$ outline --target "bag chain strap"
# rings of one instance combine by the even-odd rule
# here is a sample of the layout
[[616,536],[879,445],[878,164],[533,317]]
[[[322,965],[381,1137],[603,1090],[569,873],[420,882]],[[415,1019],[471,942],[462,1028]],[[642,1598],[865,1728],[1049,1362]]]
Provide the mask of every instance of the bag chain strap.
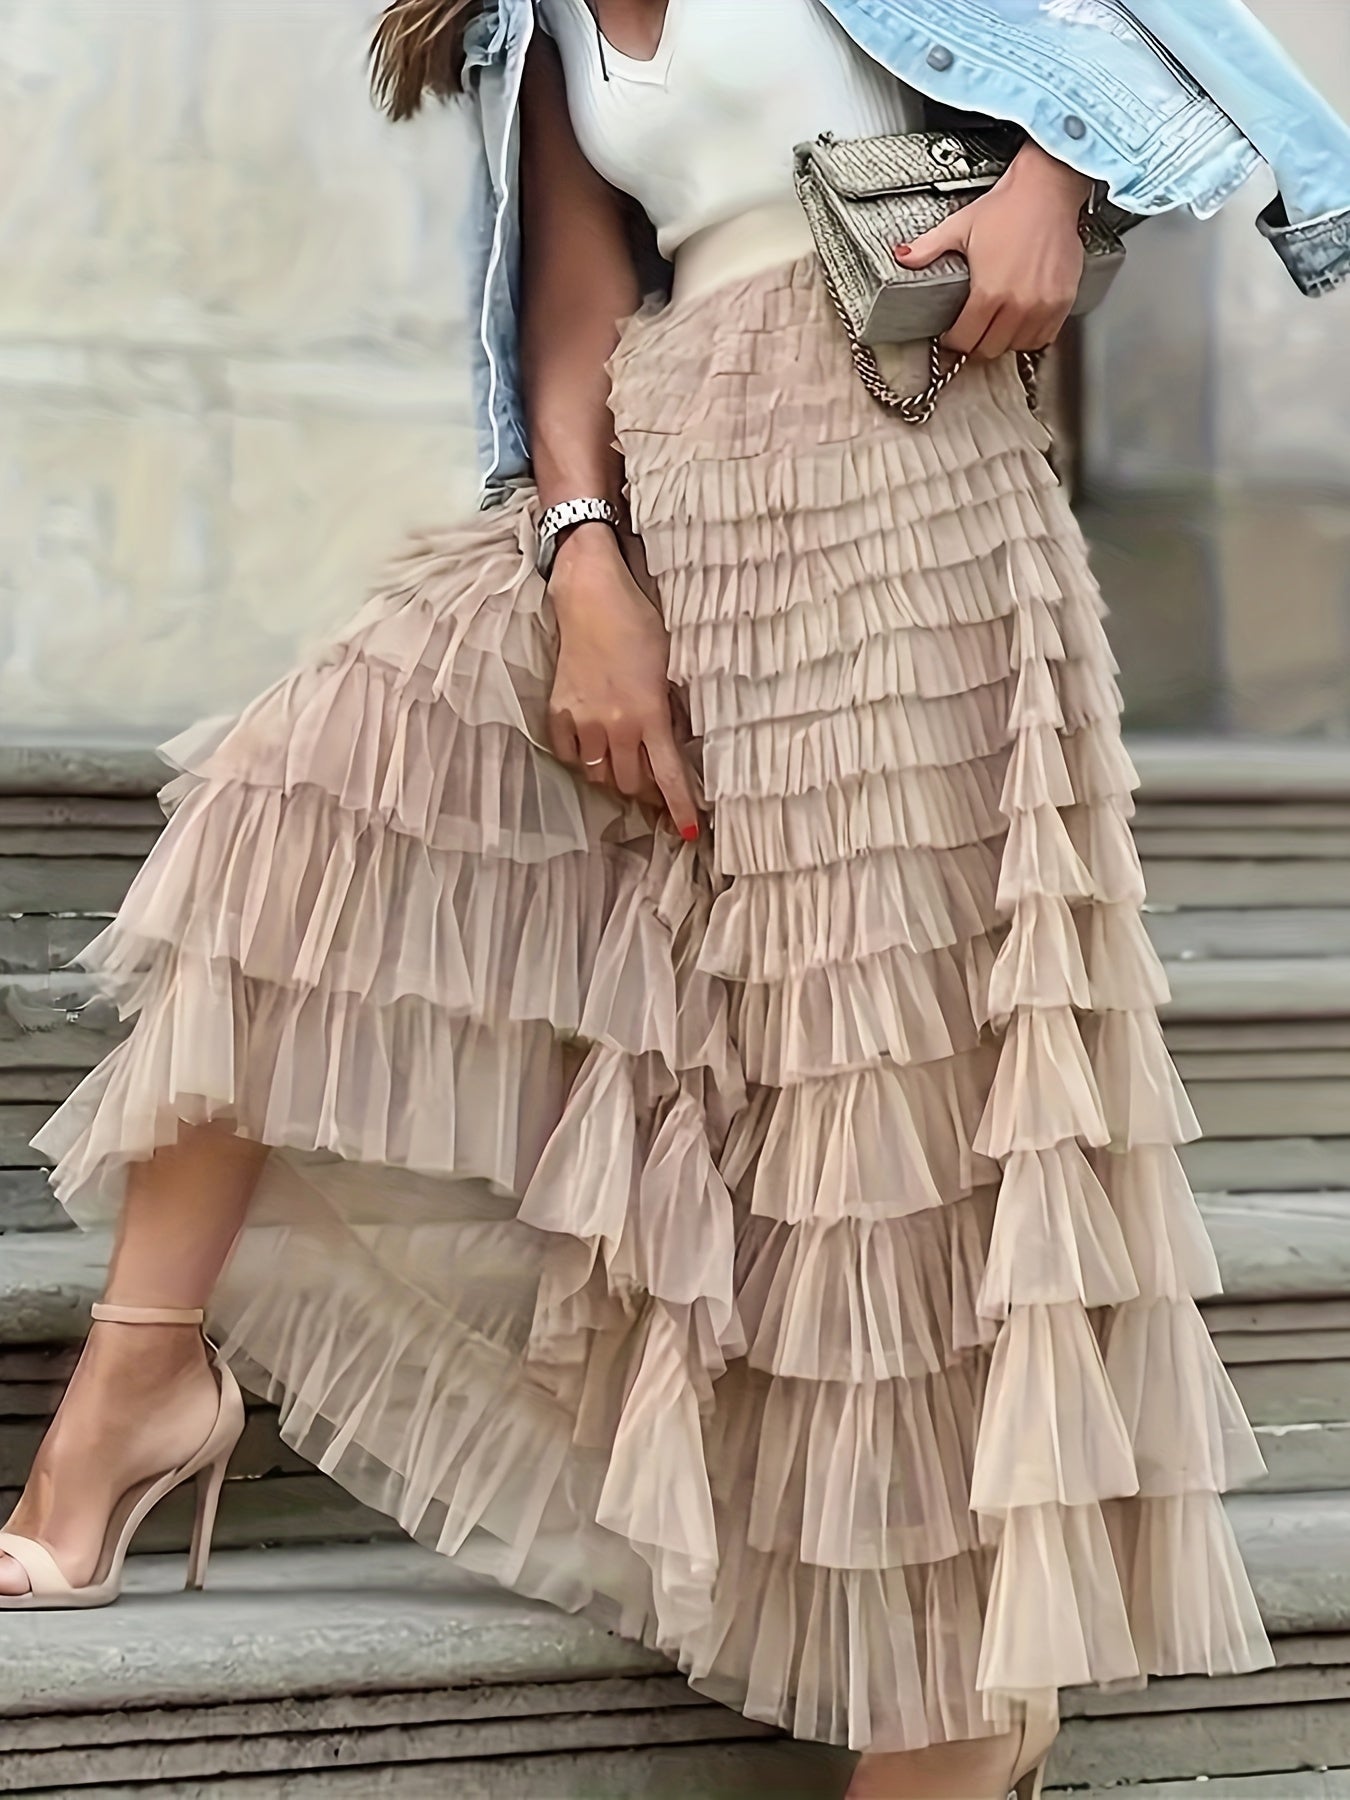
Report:
[[[938,398],[969,360],[965,353],[959,353],[944,370],[939,339],[929,339],[930,369],[928,386],[917,395],[901,396],[885,379],[873,349],[860,340],[825,257],[817,256],[828,295],[843,325],[850,347],[854,369],[866,391],[878,404],[898,413],[904,422],[917,426],[928,423],[934,415]],[[1020,374],[1031,411],[1037,413],[1040,365],[1045,351],[1019,350],[1016,354]]]

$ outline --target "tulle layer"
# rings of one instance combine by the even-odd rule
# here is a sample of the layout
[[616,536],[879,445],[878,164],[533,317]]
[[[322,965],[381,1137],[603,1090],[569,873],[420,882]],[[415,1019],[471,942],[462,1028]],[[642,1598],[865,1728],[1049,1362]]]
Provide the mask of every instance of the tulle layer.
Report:
[[137,1026],[43,1132],[61,1194],[84,1217],[115,1203],[126,1166],[207,1120],[271,1146],[255,1207],[218,1297],[215,1325],[244,1376],[280,1402],[287,1439],[425,1541],[480,1571],[662,1648],[707,1692],[787,1730],[860,1748],[899,1749],[998,1730],[1066,1684],[1255,1667],[1269,1656],[1218,1493],[1260,1472],[1255,1443],[1194,1305],[1218,1274],[1175,1150],[1196,1128],[1156,1024],[1166,982],[1138,918],[1142,892],[1114,672],[1085,555],[1012,366],[966,369],[921,431],[899,425],[865,398],[809,264],[629,325],[613,365],[615,419],[710,815],[697,845],[554,761],[545,726],[558,629],[532,561],[536,501],[526,493],[461,529],[420,538],[346,631],[242,714],[177,740],[169,828],[89,961]]

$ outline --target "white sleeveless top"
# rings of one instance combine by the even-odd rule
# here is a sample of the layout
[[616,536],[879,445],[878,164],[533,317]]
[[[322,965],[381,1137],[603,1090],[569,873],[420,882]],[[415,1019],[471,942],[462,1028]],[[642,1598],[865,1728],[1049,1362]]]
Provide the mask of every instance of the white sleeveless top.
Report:
[[659,46],[650,62],[626,56],[602,41],[588,0],[537,0],[543,24],[560,48],[574,130],[584,155],[609,183],[638,201],[655,227],[661,252],[669,258],[708,228],[795,203],[792,179],[793,146],[826,130],[845,137],[913,130],[922,126],[921,98],[865,56],[817,0],[669,0]]

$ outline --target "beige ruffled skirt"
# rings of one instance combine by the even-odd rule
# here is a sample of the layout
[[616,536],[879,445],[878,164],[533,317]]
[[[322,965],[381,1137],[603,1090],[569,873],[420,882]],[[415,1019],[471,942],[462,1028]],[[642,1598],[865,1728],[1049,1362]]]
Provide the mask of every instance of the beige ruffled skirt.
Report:
[[43,1132],[60,1195],[85,1219],[115,1207],[125,1167],[207,1118],[275,1147],[213,1319],[242,1378],[280,1403],[288,1441],[423,1541],[484,1573],[666,1650],[699,1688],[804,1737],[888,1750],[987,1733],[1071,1685],[1255,1668],[1271,1657],[1218,1492],[1262,1472],[1255,1442],[1194,1304],[1218,1274],[1174,1147],[1197,1130],[1158,1029],[1164,977],[1144,932],[1116,686],[1095,583],[1011,361],[964,371],[924,430],[897,424],[864,396],[809,263],[631,323],[614,363],[614,407],[633,508],[672,637],[671,678],[686,696],[711,825],[696,845],[554,762],[544,745],[557,626],[533,566],[532,496],[420,541],[332,647],[230,721],[177,742],[172,822],[91,959],[138,1024]]

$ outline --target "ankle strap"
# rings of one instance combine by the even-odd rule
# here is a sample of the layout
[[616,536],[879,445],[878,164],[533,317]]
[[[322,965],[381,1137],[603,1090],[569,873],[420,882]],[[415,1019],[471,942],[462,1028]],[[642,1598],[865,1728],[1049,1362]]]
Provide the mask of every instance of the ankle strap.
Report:
[[93,1320],[135,1324],[188,1324],[200,1326],[204,1323],[204,1309],[183,1309],[125,1306],[99,1302],[90,1306]]

